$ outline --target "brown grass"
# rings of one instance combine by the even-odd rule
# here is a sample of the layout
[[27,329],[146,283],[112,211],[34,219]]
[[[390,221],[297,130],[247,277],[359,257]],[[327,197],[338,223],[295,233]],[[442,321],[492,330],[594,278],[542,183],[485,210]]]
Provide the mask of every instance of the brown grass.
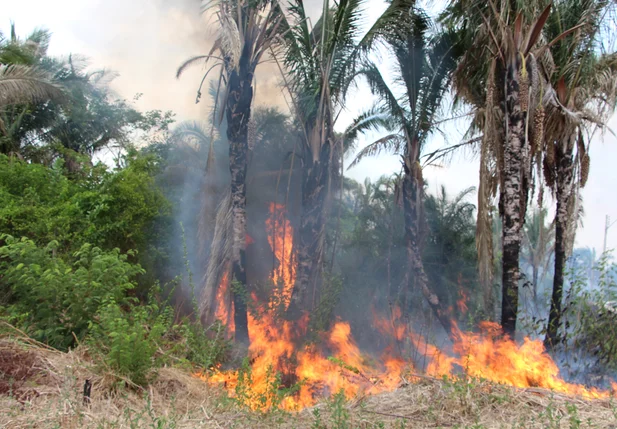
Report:
[[[431,428],[617,428],[617,405],[612,401],[588,401],[534,389],[521,390],[474,380],[444,381],[426,377],[418,378],[395,391],[371,397],[362,397],[336,405],[330,400],[298,413],[272,412],[264,416],[243,410],[216,388],[211,387],[183,370],[175,368],[159,368],[157,379],[146,389],[115,386],[117,377],[95,370],[84,347],[64,354],[24,338],[0,339],[0,387],[9,382],[13,388],[0,390],[0,428],[157,428],[299,428],[323,429],[364,428]],[[91,404],[84,403],[82,395],[85,379],[92,381]]]

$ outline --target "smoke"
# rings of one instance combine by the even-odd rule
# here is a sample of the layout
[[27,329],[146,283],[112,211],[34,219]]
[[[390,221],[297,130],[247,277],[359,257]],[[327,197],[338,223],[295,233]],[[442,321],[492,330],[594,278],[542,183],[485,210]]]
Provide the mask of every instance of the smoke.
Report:
[[[215,37],[217,26],[215,20],[201,13],[201,0],[134,0],[128,1],[114,0],[81,2],[77,0],[63,0],[52,2],[41,0],[31,0],[27,2],[13,2],[3,6],[3,14],[16,23],[18,34],[25,36],[36,27],[46,27],[53,33],[49,54],[55,56],[74,54],[83,54],[90,58],[92,69],[105,68],[117,72],[119,76],[112,84],[112,88],[123,98],[132,99],[137,93],[144,94],[135,105],[142,110],[160,109],[175,111],[179,120],[202,119],[207,113],[210,100],[205,96],[199,104],[195,104],[197,88],[204,71],[204,67],[195,67],[189,70],[178,80],[175,76],[178,66],[191,56],[208,53]],[[275,105],[287,111],[280,84],[280,73],[275,63],[268,61],[258,67],[255,105]],[[322,3],[317,0],[310,0],[308,8],[316,16]],[[3,22],[4,32],[9,30]]]
[[[175,77],[177,68],[187,59],[195,55],[202,55],[208,52],[216,36],[217,23],[213,17],[201,13],[201,0],[195,0],[135,0],[129,1],[112,0],[98,3],[87,10],[87,15],[74,24],[74,33],[87,46],[94,63],[117,71],[120,75],[112,85],[123,97],[131,98],[137,93],[143,94],[137,105],[142,109],[174,110],[180,120],[193,119],[204,119],[212,100],[205,96],[199,104],[195,104],[197,88],[205,70],[200,66],[189,69],[179,80]],[[258,67],[256,78],[256,105],[274,105],[286,111],[287,106],[283,98],[278,66],[269,60]],[[318,10],[319,0],[311,0],[309,10]]]

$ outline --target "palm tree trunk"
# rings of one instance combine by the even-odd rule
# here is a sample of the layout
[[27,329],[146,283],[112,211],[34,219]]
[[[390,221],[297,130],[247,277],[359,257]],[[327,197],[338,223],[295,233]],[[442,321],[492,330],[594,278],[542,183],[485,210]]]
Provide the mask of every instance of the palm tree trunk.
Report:
[[[410,289],[419,288],[439,321],[442,325],[449,336],[454,340],[454,335],[450,318],[448,312],[442,308],[439,298],[429,287],[428,278],[424,270],[418,235],[418,222],[419,206],[422,202],[419,193],[421,192],[418,181],[416,172],[409,169],[405,164],[405,173],[403,179],[403,200],[407,263],[411,269],[412,277],[407,272],[406,277],[407,284]],[[412,169],[420,167],[412,166]]]
[[538,280],[539,272],[539,268],[535,263],[532,267],[532,288],[533,288],[532,292],[534,301],[536,300],[537,296]]
[[502,271],[502,307],[501,322],[504,333],[513,337],[516,329],[516,320],[518,309],[518,284],[520,275],[519,266],[519,259],[521,243],[521,232],[524,219],[523,212],[525,202],[523,198],[525,190],[523,189],[525,135],[525,114],[521,108],[520,91],[517,68],[512,63],[508,68],[506,82],[506,107],[507,129],[504,152],[503,190],[501,194],[503,211],[503,223],[502,230],[503,248]]
[[248,297],[246,270],[246,181],[248,146],[248,125],[250,118],[253,93],[252,82],[252,74],[240,63],[240,73],[232,71],[229,80],[229,93],[226,107],[227,129],[227,135],[230,147],[229,152],[230,158],[231,192],[233,233],[232,256],[232,271],[235,287],[232,291],[234,303],[235,340],[244,343],[248,342],[248,325],[246,309],[246,301]]
[[568,220],[568,205],[571,194],[573,182],[573,148],[576,137],[576,134],[572,134],[565,145],[558,145],[555,155],[556,169],[556,197],[557,201],[556,208],[555,255],[555,268],[551,304],[545,340],[546,347],[549,348],[557,344],[558,340],[558,332],[561,321],[564,274],[566,259],[566,240]]
[[288,309],[288,314],[291,319],[298,319],[304,311],[310,310],[312,305],[312,297],[311,290],[317,287],[320,276],[323,247],[323,241],[325,229],[325,205],[327,197],[330,172],[330,144],[327,140],[321,147],[319,160],[315,161],[308,155],[303,162],[310,162],[308,166],[304,165],[302,183],[302,213],[296,249],[297,264],[296,281],[290,305]]

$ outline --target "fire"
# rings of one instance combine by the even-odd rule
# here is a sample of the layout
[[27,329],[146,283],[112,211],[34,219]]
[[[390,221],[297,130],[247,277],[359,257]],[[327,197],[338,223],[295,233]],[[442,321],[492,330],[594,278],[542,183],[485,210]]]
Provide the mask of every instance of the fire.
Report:
[[[295,324],[276,317],[271,305],[265,306],[259,303],[257,296],[252,294],[253,307],[259,315],[248,314],[250,368],[245,367],[236,371],[216,371],[210,374],[197,374],[209,382],[223,384],[230,395],[238,397],[253,410],[266,410],[276,406],[289,410],[297,410],[314,404],[322,397],[342,391],[347,398],[363,393],[372,394],[395,389],[401,381],[401,375],[411,365],[401,359],[386,353],[380,361],[362,353],[352,338],[350,324],[338,321],[323,339],[319,347],[315,345],[296,346],[305,333],[309,315]],[[275,289],[271,303],[283,302],[285,309],[289,304],[296,274],[292,259],[293,230],[287,218],[284,206],[270,203],[270,216],[265,223],[269,243],[280,265],[272,272],[271,279],[275,285],[282,285],[282,289]],[[217,316],[226,321],[230,315],[223,311],[226,307],[222,304],[229,282],[226,276],[221,283],[219,304],[220,314],[217,308]],[[295,394],[281,398],[278,383],[297,386]],[[279,382],[276,377],[277,373],[282,374]]]
[[[418,352],[430,359],[425,372],[434,377],[456,377],[458,373],[464,372],[468,376],[485,379],[493,382],[521,388],[537,387],[591,399],[609,398],[612,393],[594,388],[588,388],[582,385],[567,382],[559,377],[559,368],[546,351],[541,341],[526,338],[519,344],[507,337],[502,337],[500,324],[491,322],[480,322],[480,333],[462,332],[455,326],[457,340],[453,345],[453,352],[450,356],[429,343],[409,329],[406,333]],[[376,325],[383,330],[385,325],[383,321]],[[617,392],[617,384],[613,384],[613,391]]]
[[[373,327],[391,342],[379,358],[362,352],[354,340],[349,323],[339,320],[314,344],[301,343],[306,333],[308,314],[298,322],[282,320],[272,304],[282,302],[287,308],[295,279],[295,270],[292,251],[293,229],[286,218],[284,206],[270,203],[270,216],[266,222],[269,243],[279,264],[270,277],[276,285],[282,285],[282,289],[275,289],[269,303],[259,302],[256,294],[251,294],[253,311],[248,313],[249,347],[249,360],[240,370],[219,371],[195,374],[210,383],[222,384],[228,393],[253,410],[264,411],[278,407],[288,410],[298,410],[313,405],[322,398],[340,392],[348,398],[394,390],[399,386],[406,372],[415,371],[411,359],[402,359],[404,347],[411,344],[426,363],[425,373],[432,376],[457,378],[463,374],[521,388],[537,387],[593,399],[611,397],[610,392],[566,382],[559,377],[559,368],[545,350],[541,341],[526,338],[521,344],[502,336],[500,325],[488,322],[481,323],[479,332],[461,332],[453,321],[455,342],[449,352],[441,350],[413,331],[402,319],[402,311],[397,307],[392,308],[389,317],[381,317],[373,308]],[[227,324],[233,333],[233,305],[229,296],[229,272],[223,276],[217,295],[218,304],[216,316]],[[466,312],[468,296],[461,291],[456,305],[462,315]],[[613,391],[617,393],[617,383],[613,383]]]
[[559,369],[551,357],[547,354],[541,341],[527,338],[520,345],[508,338],[501,337],[501,329],[498,324],[490,322],[481,322],[480,327],[480,333],[459,333],[460,340],[454,345],[454,351],[461,357],[456,359],[456,363],[463,368],[468,375],[475,377],[480,377],[496,382],[522,388],[529,387],[538,387],[573,395],[578,395],[589,399],[608,398],[612,394],[593,388],[587,388],[582,385],[566,382],[559,377]]
[[234,305],[229,288],[230,284],[229,277],[229,270],[225,270],[219,285],[216,296],[217,307],[215,313],[215,317],[226,325],[228,337],[232,337],[235,332],[234,311]]
[[[230,396],[241,396],[243,402],[252,409],[264,411],[276,406],[289,410],[298,410],[313,405],[321,398],[341,391],[347,399],[394,390],[399,386],[405,373],[413,370],[413,364],[388,348],[379,359],[362,352],[354,341],[349,323],[338,321],[318,345],[295,346],[303,331],[287,321],[277,320],[267,311],[258,318],[249,315],[250,357],[250,371],[242,370],[198,375],[210,383],[222,383]],[[376,318],[374,326],[394,341],[409,339],[419,353],[425,356],[428,361],[425,372],[434,377],[459,377],[463,374],[521,388],[537,387],[592,399],[610,398],[610,392],[566,382],[559,377],[559,368],[545,351],[541,342],[527,339],[520,345],[510,339],[501,337],[499,324],[483,322],[479,333],[457,332],[458,341],[453,345],[453,353],[445,353],[399,323],[400,312],[395,310],[391,320]],[[277,372],[282,374],[283,383],[286,387],[298,383],[294,394],[281,399],[276,377]],[[617,384],[613,383],[613,390],[617,393]]]
[[466,314],[468,310],[468,305],[467,305],[469,297],[468,296],[464,289],[460,288],[459,291],[459,298],[456,302],[457,307],[461,315],[462,314]]
[[289,305],[296,275],[295,267],[292,260],[293,238],[293,229],[290,223],[286,218],[286,210],[284,205],[274,203],[270,203],[269,208],[270,216],[266,221],[266,231],[268,234],[268,241],[273,252],[279,263],[278,267],[274,269],[271,275],[271,279],[277,288],[273,301],[283,303],[285,311]]
[[305,345],[300,351],[296,351],[295,342],[297,333],[289,321],[275,323],[270,314],[264,314],[259,319],[249,316],[249,332],[250,340],[249,353],[252,358],[249,377],[246,370],[199,374],[200,377],[211,383],[222,383],[230,395],[236,396],[240,393],[245,404],[254,410],[266,410],[276,405],[278,398],[277,386],[273,384],[277,371],[298,384],[299,388],[296,394],[283,398],[279,405],[286,410],[297,410],[313,405],[322,397],[342,391],[348,399],[363,394],[374,394],[395,389],[400,383],[403,372],[410,366],[404,360],[386,356],[381,364],[361,352],[352,337],[349,324],[345,322],[337,322],[326,336],[322,349],[311,345]]

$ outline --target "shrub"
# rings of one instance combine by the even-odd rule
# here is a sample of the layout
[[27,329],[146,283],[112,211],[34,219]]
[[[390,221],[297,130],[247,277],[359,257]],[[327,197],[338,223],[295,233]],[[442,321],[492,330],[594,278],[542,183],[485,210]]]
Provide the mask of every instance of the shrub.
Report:
[[5,242],[0,248],[0,269],[3,273],[0,285],[0,292],[4,299],[10,321],[24,330],[35,339],[63,350],[74,345],[75,339],[84,338],[91,320],[104,302],[111,300],[119,304],[129,304],[125,293],[134,287],[133,277],[143,272],[139,265],[127,262],[127,254],[122,254],[116,249],[108,251],[86,244],[72,254],[69,263],[56,255],[57,242],[53,241],[44,247],[38,247],[32,240],[24,238],[19,240],[7,235],[1,235],[0,242]]
[[169,327],[170,321],[170,311],[159,312],[158,306],[150,304],[132,307],[127,311],[123,310],[119,304],[112,299],[108,299],[101,307],[94,321],[90,322],[90,334],[88,342],[99,355],[106,366],[113,370],[117,375],[124,376],[137,385],[145,385],[151,380],[151,370],[159,364],[155,358],[162,337]]
[[575,271],[568,273],[570,287],[566,299],[566,305],[565,310],[566,334],[574,340],[574,345],[595,355],[599,363],[610,369],[617,369],[617,338],[614,334],[617,324],[617,311],[615,311],[614,304],[617,300],[617,266],[610,263],[610,255],[604,254],[594,267],[591,274],[597,274],[597,282],[587,278],[590,273]]

